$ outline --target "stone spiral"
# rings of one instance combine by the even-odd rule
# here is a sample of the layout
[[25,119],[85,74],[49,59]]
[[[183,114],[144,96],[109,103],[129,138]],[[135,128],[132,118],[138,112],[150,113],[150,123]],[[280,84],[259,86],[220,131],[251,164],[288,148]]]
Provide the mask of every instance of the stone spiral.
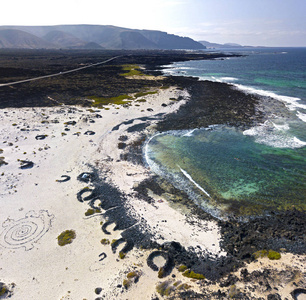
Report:
[[6,220],[2,225],[5,229],[0,235],[0,245],[6,248],[11,248],[13,249],[23,247],[28,251],[34,247],[33,243],[37,242],[49,229],[51,226],[51,222],[54,217],[53,215],[49,215],[48,211],[42,210],[37,214],[33,211],[28,212],[24,218],[16,221],[11,219]]

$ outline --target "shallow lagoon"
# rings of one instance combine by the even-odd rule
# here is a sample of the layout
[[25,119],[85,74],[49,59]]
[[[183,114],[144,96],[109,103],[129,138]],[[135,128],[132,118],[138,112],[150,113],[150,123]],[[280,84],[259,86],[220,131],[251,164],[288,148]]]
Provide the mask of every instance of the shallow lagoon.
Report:
[[262,213],[266,210],[280,210],[294,207],[306,209],[306,187],[306,148],[298,141],[293,139],[290,145],[282,148],[273,146],[267,142],[263,143],[257,141],[258,136],[246,131],[242,132],[234,128],[219,125],[190,131],[173,131],[156,135],[150,139],[146,146],[146,159],[151,169],[156,173],[170,180],[176,187],[184,190],[199,205],[205,210],[218,217],[230,214],[241,215],[250,215]]

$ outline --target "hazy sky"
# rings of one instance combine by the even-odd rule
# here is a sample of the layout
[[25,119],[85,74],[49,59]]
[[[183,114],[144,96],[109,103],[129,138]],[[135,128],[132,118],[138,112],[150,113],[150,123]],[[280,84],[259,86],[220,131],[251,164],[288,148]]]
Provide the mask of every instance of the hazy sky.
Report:
[[47,25],[70,24],[88,24],[111,25],[137,29],[155,29],[182,36],[187,36],[197,40],[206,40],[211,42],[224,43],[230,42],[244,45],[283,46],[306,46],[306,0],[44,0],[2,0],[0,25]]

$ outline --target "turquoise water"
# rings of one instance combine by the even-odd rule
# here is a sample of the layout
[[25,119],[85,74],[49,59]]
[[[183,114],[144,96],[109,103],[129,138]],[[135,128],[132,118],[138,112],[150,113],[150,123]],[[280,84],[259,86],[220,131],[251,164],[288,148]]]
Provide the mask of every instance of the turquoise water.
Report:
[[186,191],[193,200],[205,210],[216,216],[233,213],[238,214],[251,214],[270,209],[280,209],[289,208],[293,205],[305,209],[306,189],[306,147],[294,148],[279,148],[255,142],[254,136],[246,135],[237,129],[223,126],[215,126],[208,129],[199,129],[188,132],[169,132],[153,137],[147,145],[146,153],[148,162],[154,172],[167,178],[179,188]]
[[[222,217],[229,214],[242,215],[255,215],[263,213],[267,210],[281,210],[296,207],[300,209],[306,209],[306,67],[306,48],[267,49],[245,50],[249,56],[224,60],[181,62],[168,66],[165,70],[165,74],[195,76],[205,79],[230,83],[247,93],[254,93],[260,96],[265,97],[261,109],[265,111],[268,117],[264,124],[259,124],[243,132],[237,128],[230,128],[220,124],[191,131],[175,131],[159,134],[151,138],[145,149],[146,159],[152,171],[166,178],[179,188],[188,193],[191,199],[205,210],[218,217]],[[275,105],[275,101],[286,105]]]

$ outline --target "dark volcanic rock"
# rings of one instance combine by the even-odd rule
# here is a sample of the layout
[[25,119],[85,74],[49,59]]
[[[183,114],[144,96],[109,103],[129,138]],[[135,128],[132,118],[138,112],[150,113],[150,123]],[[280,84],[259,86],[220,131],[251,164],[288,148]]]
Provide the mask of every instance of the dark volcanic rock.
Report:
[[282,248],[294,253],[304,253],[306,248],[306,240],[304,232],[304,228],[306,228],[306,220],[305,213],[294,209],[289,211],[275,213],[271,212],[272,214],[251,219],[246,222],[232,221],[218,221],[221,228],[224,249],[234,256],[240,259],[251,259],[254,252],[264,249],[271,249],[278,251]]
[[176,112],[167,116],[158,124],[157,129],[159,131],[190,129],[205,127],[216,124],[226,124],[231,126],[248,127],[253,124],[262,120],[262,116],[256,110],[256,105],[259,101],[259,98],[253,95],[247,95],[240,91],[233,89],[233,87],[227,84],[207,81],[199,81],[195,78],[185,77],[169,77],[168,82],[187,89],[191,95],[191,99]]

